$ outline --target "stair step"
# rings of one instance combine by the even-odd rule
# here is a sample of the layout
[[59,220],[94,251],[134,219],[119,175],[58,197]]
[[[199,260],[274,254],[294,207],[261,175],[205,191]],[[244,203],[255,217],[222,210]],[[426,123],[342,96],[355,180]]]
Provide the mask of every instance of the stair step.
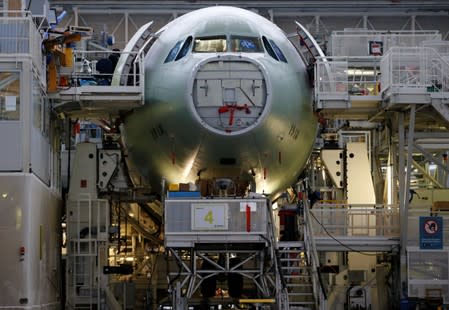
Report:
[[290,249],[290,251],[294,250],[298,252],[303,252],[305,251],[305,247],[303,246],[290,246],[288,247],[280,247],[278,248],[279,252],[284,253],[285,251],[289,251]]
[[313,286],[312,284],[306,285],[308,284],[304,284],[304,286],[292,286],[286,285],[286,289],[290,292],[297,293],[312,293],[313,291]]
[[282,276],[286,279],[296,280],[307,279],[311,279],[311,276],[309,275],[297,275],[285,274]]
[[288,295],[291,296],[313,296],[313,292],[288,292]]
[[282,267],[286,267],[290,266],[293,267],[293,266],[297,267],[310,269],[310,266],[299,261],[284,261],[279,265]]
[[280,261],[283,262],[300,262],[304,261],[304,258],[280,258]]
[[312,306],[314,309],[315,301],[313,300],[309,300],[307,301],[291,301],[290,300],[289,305],[297,305],[297,306],[301,305],[305,306],[303,305]]
[[294,301],[296,302],[289,302],[289,303],[290,306],[294,305],[292,306],[299,305],[315,305],[315,302],[313,301],[308,301],[298,302]]
[[307,269],[297,268],[291,267],[293,268],[289,268],[285,267],[287,268],[282,268],[282,274],[288,276],[288,275],[295,276],[311,276],[310,271],[309,273]]
[[[312,282],[309,282],[309,280],[304,280],[300,281],[296,281],[292,283],[289,283],[289,281],[286,281],[285,285],[288,287],[292,287],[290,288],[297,287],[301,287],[299,286],[304,285],[304,287],[308,285],[312,285]],[[296,284],[297,286],[294,285]]]
[[304,242],[302,241],[280,241],[282,242],[278,242],[278,249],[280,250],[290,248],[304,248]]
[[286,286],[289,287],[311,287],[313,286],[312,283],[286,283]]
[[312,287],[312,283],[310,282],[304,282],[300,283],[286,283],[286,287],[293,289],[308,288]]
[[281,268],[284,269],[296,269],[309,270],[311,269],[310,266],[282,266],[281,264]]
[[301,275],[297,274],[299,275],[284,274],[283,277],[288,279],[303,278],[311,278],[311,276],[309,275]]
[[288,298],[289,302],[314,302],[315,300],[314,296],[312,293],[309,295],[296,295],[288,294]]
[[293,249],[289,250],[279,251],[279,258],[288,258],[285,256],[290,255],[297,255],[295,256],[302,254],[300,253],[304,253],[304,250]]

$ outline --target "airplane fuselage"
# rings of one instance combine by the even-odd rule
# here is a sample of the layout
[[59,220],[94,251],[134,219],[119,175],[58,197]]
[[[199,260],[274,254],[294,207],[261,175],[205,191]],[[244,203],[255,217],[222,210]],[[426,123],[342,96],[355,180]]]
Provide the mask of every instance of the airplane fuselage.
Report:
[[305,66],[293,45],[279,28],[264,18],[252,12],[232,7],[213,7],[193,12],[180,17],[167,25],[158,32],[158,37],[145,57],[145,105],[125,120],[125,139],[131,158],[142,174],[157,184],[164,177],[169,183],[194,182],[199,175],[203,178],[244,178],[254,176],[257,192],[272,194],[290,185],[303,167],[310,153],[316,132],[316,121],[313,115],[311,93]]

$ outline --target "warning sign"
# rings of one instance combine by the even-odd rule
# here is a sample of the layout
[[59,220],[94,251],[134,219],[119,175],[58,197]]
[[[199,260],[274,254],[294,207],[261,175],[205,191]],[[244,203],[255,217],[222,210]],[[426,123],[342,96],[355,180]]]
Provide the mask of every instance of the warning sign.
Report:
[[419,221],[420,229],[420,249],[443,249],[443,221],[442,217],[425,217],[421,216]]
[[374,56],[382,56],[383,54],[383,42],[381,41],[369,41],[369,55]]

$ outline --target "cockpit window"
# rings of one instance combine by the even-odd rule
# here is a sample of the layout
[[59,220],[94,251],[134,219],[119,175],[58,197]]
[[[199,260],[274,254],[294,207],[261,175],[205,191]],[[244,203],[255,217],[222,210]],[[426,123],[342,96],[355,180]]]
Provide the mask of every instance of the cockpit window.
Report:
[[208,37],[196,38],[194,42],[194,45],[193,52],[203,52],[207,53],[220,52],[224,52],[227,50],[227,46],[226,37],[224,36],[218,36],[214,37]]
[[170,62],[174,60],[180,48],[182,41],[178,41],[175,45],[170,51],[165,60],[164,63]]
[[263,50],[261,44],[260,39],[256,37],[236,36],[231,36],[231,48],[232,52],[263,52]]
[[273,40],[270,39],[269,42],[270,42],[273,49],[277,56],[280,61],[287,63],[287,61],[284,55],[281,50],[276,44]]
[[189,36],[185,41],[181,49],[176,57],[175,61],[176,61],[180,59],[187,55],[187,54],[189,50],[193,39],[192,36]]
[[270,56],[276,60],[281,61],[287,63],[287,60],[281,50],[273,40],[269,39],[269,41],[266,37],[262,37],[262,40],[265,48]]
[[278,61],[279,60],[270,44],[267,39],[266,37],[262,37],[262,40],[265,48],[268,54],[273,58]]

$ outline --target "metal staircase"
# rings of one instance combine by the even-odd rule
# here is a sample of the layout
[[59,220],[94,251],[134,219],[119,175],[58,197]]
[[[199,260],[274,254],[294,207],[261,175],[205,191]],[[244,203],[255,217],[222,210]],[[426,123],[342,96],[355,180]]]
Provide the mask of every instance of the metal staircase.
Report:
[[286,293],[288,297],[288,309],[292,310],[297,309],[314,309],[315,305],[315,300],[312,283],[311,268],[307,262],[307,256],[305,252],[304,243],[300,241],[279,242],[278,247],[280,266],[286,289]]
[[280,273],[279,277],[282,281],[283,290],[281,291],[287,299],[286,306],[278,308],[284,310],[303,310],[307,309],[314,310],[322,310],[326,309],[326,296],[321,281],[319,271],[320,264],[316,246],[314,240],[309,211],[309,203],[307,199],[304,199],[299,202],[299,208],[304,210],[304,217],[297,221],[297,224],[302,233],[299,234],[304,237],[304,241],[281,241],[276,243],[276,249],[278,269]]

